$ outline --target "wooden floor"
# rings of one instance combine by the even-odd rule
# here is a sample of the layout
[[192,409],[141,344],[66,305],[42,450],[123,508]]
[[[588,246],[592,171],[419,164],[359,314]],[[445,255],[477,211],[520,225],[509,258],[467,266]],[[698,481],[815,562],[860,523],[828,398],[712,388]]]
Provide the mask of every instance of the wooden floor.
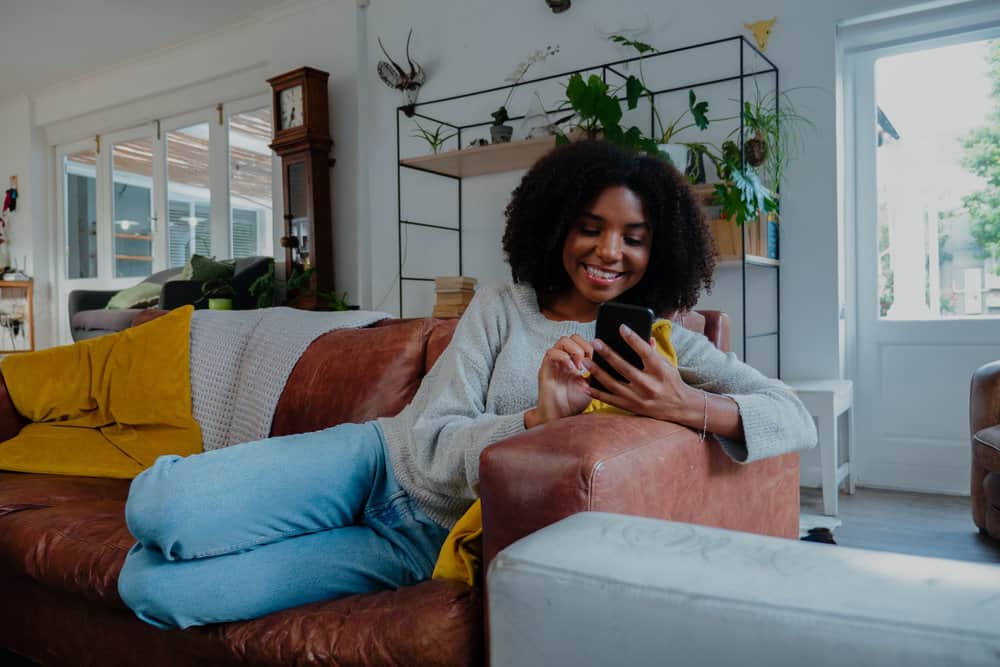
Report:
[[[1000,542],[979,534],[971,516],[970,499],[966,497],[901,492],[859,488],[853,496],[842,492],[839,499],[839,517],[843,523],[832,532],[838,545],[867,549],[979,562],[1000,563]],[[822,495],[819,489],[801,488],[801,507],[803,512],[822,515]]]

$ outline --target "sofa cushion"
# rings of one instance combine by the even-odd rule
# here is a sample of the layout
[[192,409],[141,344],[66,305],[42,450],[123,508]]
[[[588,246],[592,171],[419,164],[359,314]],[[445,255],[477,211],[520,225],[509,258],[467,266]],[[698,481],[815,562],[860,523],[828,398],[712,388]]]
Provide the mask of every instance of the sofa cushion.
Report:
[[72,316],[71,324],[73,329],[120,331],[129,327],[136,316],[142,309],[126,308],[128,309],[100,309],[79,311]]
[[57,505],[76,501],[115,500],[124,501],[127,497],[131,480],[12,472],[0,471],[0,507],[13,504],[34,504]]
[[315,603],[274,613],[256,620],[217,626],[222,641],[241,663],[263,666],[311,665],[419,665],[423,667],[470,665],[482,665],[482,604],[479,590],[457,582],[432,580],[400,589]]
[[159,300],[161,285],[144,281],[133,286],[121,290],[111,297],[104,308],[111,310],[142,308],[153,305]]
[[304,352],[287,380],[273,418],[271,435],[281,435],[318,430],[346,422],[361,423],[378,417],[395,415],[411,400],[424,374],[425,351],[431,320],[401,321],[391,325],[361,329],[335,330],[320,336]]
[[91,500],[56,505],[49,507],[22,511],[0,517],[0,561],[6,571],[25,575],[46,586],[83,596],[89,600],[122,606],[117,590],[117,579],[126,555],[135,541],[127,529],[124,518],[124,502],[120,500]]

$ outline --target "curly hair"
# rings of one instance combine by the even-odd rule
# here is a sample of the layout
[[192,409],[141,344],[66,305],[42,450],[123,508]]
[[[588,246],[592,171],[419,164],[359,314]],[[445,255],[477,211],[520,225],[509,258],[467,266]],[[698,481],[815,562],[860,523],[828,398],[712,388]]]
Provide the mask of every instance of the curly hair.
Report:
[[556,148],[534,164],[514,191],[505,211],[506,221],[503,246],[515,282],[529,284],[534,288],[542,304],[573,286],[561,262],[563,247],[572,226],[608,187],[625,186],[640,197],[645,217],[652,229],[652,245],[648,268],[639,283],[619,297],[619,301],[649,307],[660,315],[692,308],[696,303],[702,288],[710,291],[715,263],[715,247],[701,208],[683,176],[672,166],[660,158],[636,154],[603,141],[578,141]]

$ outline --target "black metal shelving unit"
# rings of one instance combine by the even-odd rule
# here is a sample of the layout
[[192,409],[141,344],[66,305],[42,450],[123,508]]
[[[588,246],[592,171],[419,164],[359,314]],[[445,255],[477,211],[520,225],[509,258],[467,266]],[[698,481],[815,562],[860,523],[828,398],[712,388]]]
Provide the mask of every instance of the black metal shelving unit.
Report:
[[[403,315],[404,282],[434,282],[434,276],[404,276],[404,229],[408,227],[428,228],[457,234],[459,275],[464,274],[462,209],[463,201],[463,177],[438,168],[408,163],[401,153],[402,123],[409,117],[422,119],[453,130],[459,149],[443,155],[458,159],[458,154],[474,149],[461,149],[464,138],[468,138],[471,132],[493,125],[491,120],[468,123],[454,123],[432,115],[434,108],[445,104],[506,91],[513,87],[530,87],[558,79],[566,80],[575,73],[598,73],[606,83],[610,75],[625,81],[628,75],[620,71],[620,65],[640,62],[648,68],[679,54],[731,44],[735,46],[739,69],[738,73],[653,90],[643,97],[650,98],[650,136],[655,128],[655,107],[658,96],[739,81],[739,100],[734,112],[739,119],[738,144],[742,149],[746,132],[742,112],[746,98],[744,87],[746,81],[768,76],[772,77],[775,107],[780,101],[780,84],[778,67],[754,45],[742,36],[733,36],[619,60],[536,78],[398,107],[396,116],[398,245],[399,307]],[[780,262],[757,258],[747,254],[747,231],[743,229],[740,254],[737,258],[741,274],[741,298],[742,358],[747,362],[747,341],[764,338],[775,338],[777,376],[780,377]],[[453,227],[408,219],[403,216],[402,205],[403,199],[402,172],[404,168],[454,180],[457,186],[457,224]],[[773,330],[749,333],[747,289],[750,271],[773,271],[775,275],[775,308],[777,321]],[[747,72],[747,50],[760,60],[760,65]],[[568,111],[568,106],[545,110],[552,117]],[[510,122],[522,120],[525,116],[510,116]],[[721,266],[716,271],[729,269]]]

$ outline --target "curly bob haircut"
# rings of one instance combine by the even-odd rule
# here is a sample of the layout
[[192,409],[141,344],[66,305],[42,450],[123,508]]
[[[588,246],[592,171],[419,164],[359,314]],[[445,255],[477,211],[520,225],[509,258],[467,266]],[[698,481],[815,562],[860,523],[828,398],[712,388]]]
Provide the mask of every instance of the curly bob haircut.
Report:
[[684,178],[676,169],[660,158],[636,154],[602,141],[578,141],[556,148],[534,164],[514,191],[505,212],[507,222],[502,244],[515,282],[528,284],[534,288],[542,305],[573,286],[562,262],[563,245],[571,229],[605,189],[623,185],[640,197],[645,217],[652,229],[652,246],[648,267],[640,282],[617,299],[622,302],[649,307],[660,315],[693,308],[703,287],[710,291],[715,263],[715,247],[700,207]]

